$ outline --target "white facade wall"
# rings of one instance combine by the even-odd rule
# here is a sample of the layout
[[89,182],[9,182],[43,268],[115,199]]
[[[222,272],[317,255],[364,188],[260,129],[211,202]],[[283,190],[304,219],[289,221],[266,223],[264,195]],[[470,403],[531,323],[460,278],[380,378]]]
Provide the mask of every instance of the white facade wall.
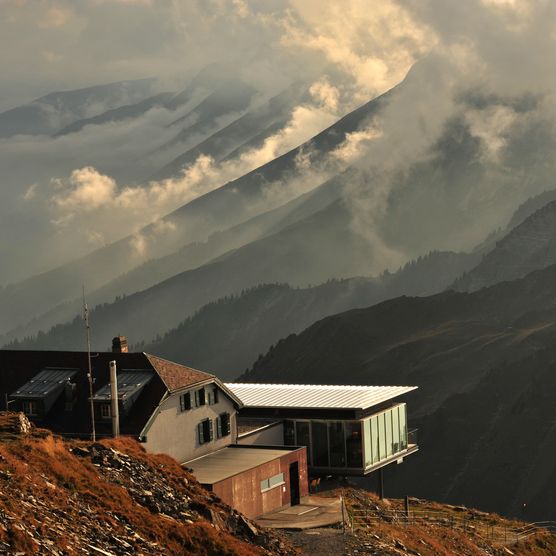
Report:
[[242,445],[255,445],[278,446],[284,446],[284,435],[283,422],[281,422],[246,434],[238,438],[238,443]]
[[[182,463],[214,451],[235,442],[237,434],[236,419],[236,412],[233,402],[223,391],[219,389],[219,400],[217,404],[195,407],[182,411],[180,401],[180,396],[189,390],[193,399],[193,391],[199,389],[199,387],[172,394],[164,400],[143,432],[146,437],[145,447],[148,452],[155,453],[165,453]],[[206,418],[213,419],[214,440],[203,444],[199,443],[197,424]],[[230,435],[218,439],[216,432],[216,418],[223,412],[230,413]],[[214,383],[203,386],[207,389],[215,387]]]

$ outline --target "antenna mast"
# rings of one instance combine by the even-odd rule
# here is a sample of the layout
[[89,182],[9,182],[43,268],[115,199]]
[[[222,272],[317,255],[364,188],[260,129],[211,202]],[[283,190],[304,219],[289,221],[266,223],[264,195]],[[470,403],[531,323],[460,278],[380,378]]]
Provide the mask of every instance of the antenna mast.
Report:
[[87,356],[88,368],[88,374],[87,374],[89,385],[90,411],[91,415],[91,439],[94,443],[96,440],[96,436],[94,412],[93,391],[93,381],[91,360],[90,337],[90,329],[88,305],[85,301],[85,289],[83,284],[83,316],[85,325],[86,335]]

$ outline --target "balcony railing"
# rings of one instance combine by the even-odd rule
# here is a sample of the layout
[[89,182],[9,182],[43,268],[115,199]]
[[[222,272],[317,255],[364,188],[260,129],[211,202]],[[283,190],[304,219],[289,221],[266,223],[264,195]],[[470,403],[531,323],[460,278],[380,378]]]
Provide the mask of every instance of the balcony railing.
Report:
[[416,428],[408,431],[408,446],[415,445],[419,444],[418,443],[418,429]]

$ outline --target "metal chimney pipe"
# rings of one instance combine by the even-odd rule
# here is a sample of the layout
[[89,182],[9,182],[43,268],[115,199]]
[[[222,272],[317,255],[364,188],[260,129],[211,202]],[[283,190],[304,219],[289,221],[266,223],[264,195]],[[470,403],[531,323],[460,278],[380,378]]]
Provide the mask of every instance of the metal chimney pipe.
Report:
[[120,432],[119,427],[119,417],[118,394],[117,372],[115,360],[109,362],[110,370],[111,400],[111,409],[112,427],[113,435],[115,438],[119,436]]

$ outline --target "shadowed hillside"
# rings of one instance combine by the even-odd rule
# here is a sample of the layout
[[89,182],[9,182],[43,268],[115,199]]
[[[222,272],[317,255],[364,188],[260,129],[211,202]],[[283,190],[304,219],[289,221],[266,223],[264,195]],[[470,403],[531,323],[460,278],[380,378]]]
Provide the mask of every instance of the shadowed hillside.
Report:
[[550,519],[556,517],[553,501],[556,495],[552,466],[547,464],[553,454],[553,391],[556,387],[552,346],[556,340],[556,265],[518,280],[499,284],[471,294],[451,291],[425,298],[397,298],[370,308],[350,311],[321,320],[300,334],[284,339],[255,363],[251,371],[240,377],[241,381],[270,382],[376,384],[412,384],[420,387],[409,399],[413,424],[423,428],[422,449],[411,464],[397,471],[393,489],[456,502],[462,500],[507,514],[516,514],[526,501],[534,519]]

